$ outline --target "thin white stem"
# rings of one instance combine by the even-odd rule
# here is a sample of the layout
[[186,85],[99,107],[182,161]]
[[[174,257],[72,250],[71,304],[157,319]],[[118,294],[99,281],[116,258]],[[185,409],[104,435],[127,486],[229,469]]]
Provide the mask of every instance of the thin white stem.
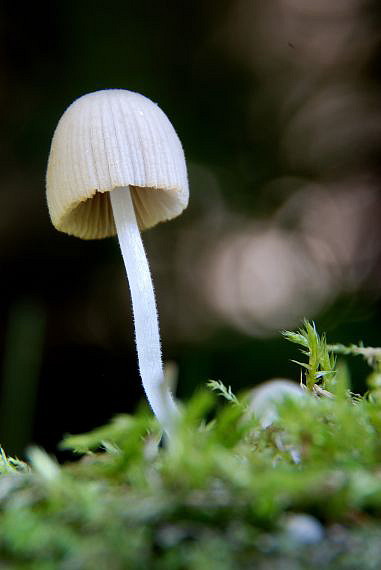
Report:
[[136,342],[140,374],[145,392],[154,413],[168,435],[170,435],[179,412],[164,378],[161,353],[161,348],[158,319],[154,291],[149,268],[136,218],[130,191],[128,187],[114,189],[110,194],[112,208],[120,246],[130,287],[135,328]]

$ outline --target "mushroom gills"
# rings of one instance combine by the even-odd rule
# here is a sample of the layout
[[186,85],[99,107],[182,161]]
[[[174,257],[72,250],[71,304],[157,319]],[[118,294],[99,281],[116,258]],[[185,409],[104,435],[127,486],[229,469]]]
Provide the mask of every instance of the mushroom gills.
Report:
[[139,368],[143,386],[152,410],[168,435],[172,433],[175,421],[179,414],[176,404],[164,378],[157,309],[152,281],[148,263],[136,218],[134,206],[129,187],[122,187],[114,189],[109,195],[119,242],[125,266],[131,294]]

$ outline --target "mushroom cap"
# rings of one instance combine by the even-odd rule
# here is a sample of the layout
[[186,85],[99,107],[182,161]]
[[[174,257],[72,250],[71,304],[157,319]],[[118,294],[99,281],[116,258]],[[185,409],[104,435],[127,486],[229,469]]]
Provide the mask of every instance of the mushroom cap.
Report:
[[122,89],[107,89],[85,95],[74,101],[63,114],[53,136],[48,163],[46,181],[48,207],[53,225],[59,230],[84,239],[102,238],[116,234],[109,193],[116,188],[130,187],[139,229],[149,228],[162,221],[168,220],[180,214],[187,206],[189,194],[185,159],[180,141],[170,121],[157,104],[140,94]]
[[307,397],[307,393],[303,391],[300,385],[288,379],[277,378],[265,382],[255,387],[251,392],[249,407],[249,412],[254,413],[260,421],[260,424],[265,428],[272,424],[278,417],[277,406],[286,399],[298,399],[302,397]]

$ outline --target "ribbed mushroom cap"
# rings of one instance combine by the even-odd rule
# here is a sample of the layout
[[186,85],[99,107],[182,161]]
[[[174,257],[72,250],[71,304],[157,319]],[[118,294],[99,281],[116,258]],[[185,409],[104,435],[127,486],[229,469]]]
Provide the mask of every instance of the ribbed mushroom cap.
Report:
[[108,192],[119,187],[130,187],[139,228],[144,229],[179,215],[187,205],[189,193],[184,155],[180,141],[170,121],[157,105],[149,99],[137,93],[119,89],[108,89],[84,95],[72,103],[61,117],[53,137],[48,164],[46,181],[48,206],[53,225],[59,230],[84,239],[101,238],[114,235],[116,231]]

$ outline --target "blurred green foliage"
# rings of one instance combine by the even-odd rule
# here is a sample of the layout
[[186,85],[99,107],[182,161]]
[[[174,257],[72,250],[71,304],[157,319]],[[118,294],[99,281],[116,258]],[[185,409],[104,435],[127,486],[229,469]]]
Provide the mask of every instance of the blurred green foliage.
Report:
[[324,336],[320,336],[313,325],[306,322],[302,331],[285,334],[289,339],[300,344],[310,359],[319,346],[319,367],[330,363],[330,382],[321,387],[327,376],[317,375],[315,385],[301,389],[301,398],[285,398],[276,404],[277,418],[265,429],[250,410],[251,392],[238,397],[220,382],[210,382],[211,391],[199,390],[183,408],[183,415],[174,438],[159,447],[160,433],[158,425],[145,408],[134,416],[122,415],[115,417],[109,424],[86,434],[66,437],[61,446],[80,454],[81,458],[62,466],[40,449],[34,448],[29,451],[30,467],[1,455],[0,500],[0,549],[1,567],[40,570],[75,568],[88,569],[220,569],[279,568],[376,569],[381,564],[380,541],[381,489],[380,466],[381,456],[381,401],[371,380],[366,397],[352,396],[348,389],[348,378],[335,363]]
[[34,414],[38,388],[38,382],[40,371],[45,333],[46,316],[43,308],[34,302],[23,300],[11,308],[7,333],[2,371],[2,384],[0,392],[0,432],[2,441],[6,441],[10,450],[23,451],[28,444],[33,427]]

